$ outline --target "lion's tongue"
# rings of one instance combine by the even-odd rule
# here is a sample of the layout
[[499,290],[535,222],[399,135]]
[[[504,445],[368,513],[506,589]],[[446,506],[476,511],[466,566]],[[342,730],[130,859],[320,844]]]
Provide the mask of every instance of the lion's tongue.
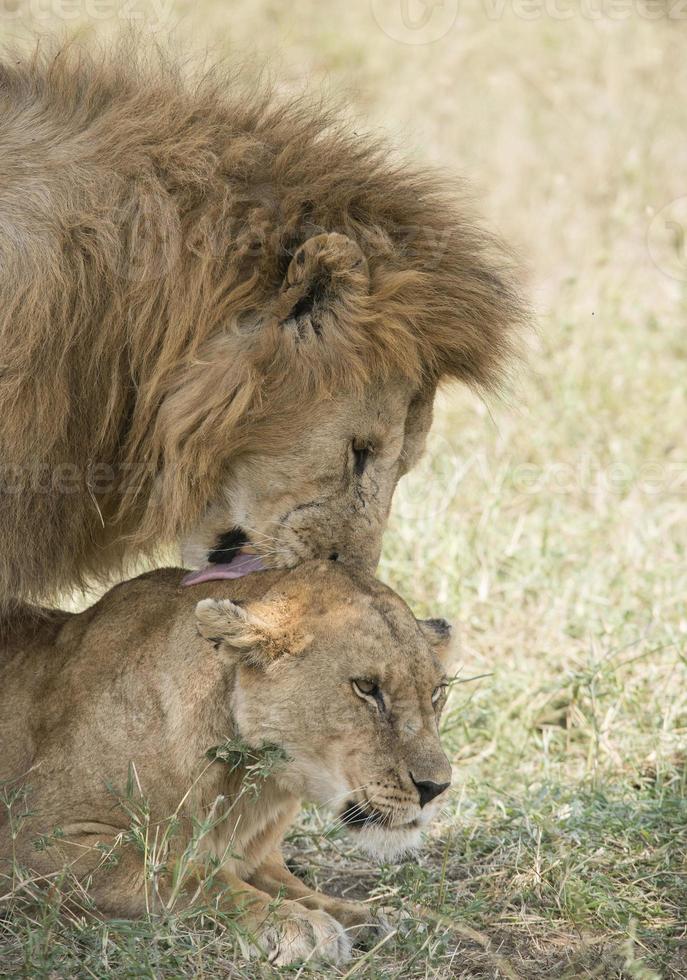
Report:
[[216,580],[240,578],[253,572],[265,570],[265,566],[259,556],[250,554],[239,554],[231,563],[211,564],[199,570],[190,572],[180,581],[183,587]]

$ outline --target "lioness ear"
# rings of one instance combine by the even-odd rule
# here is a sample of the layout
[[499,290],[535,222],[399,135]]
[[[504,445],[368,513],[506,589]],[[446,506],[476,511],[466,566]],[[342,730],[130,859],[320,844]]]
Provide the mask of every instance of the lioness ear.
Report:
[[279,651],[274,625],[254,612],[229,600],[216,600],[207,598],[198,602],[195,612],[198,632],[218,649],[226,647],[247,655],[247,659],[256,665],[264,662],[266,658],[273,659]]
[[296,251],[289,265],[281,288],[277,306],[277,317],[283,329],[288,332],[296,344],[319,339],[326,331],[327,318],[333,314],[337,303],[349,302],[359,296],[368,294],[370,282],[368,264],[359,246],[351,239],[340,233],[323,233],[309,238]]
[[442,618],[432,618],[425,620],[417,620],[418,625],[425,638],[435,651],[441,660],[447,652],[451,643],[452,631],[451,624],[446,620]]

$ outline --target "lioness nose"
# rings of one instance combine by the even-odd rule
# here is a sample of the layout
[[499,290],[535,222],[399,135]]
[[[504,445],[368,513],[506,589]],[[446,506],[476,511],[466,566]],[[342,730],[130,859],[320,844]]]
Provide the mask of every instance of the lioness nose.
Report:
[[412,773],[410,773],[412,781],[419,792],[420,806],[423,807],[450,786],[450,782],[438,783],[429,780],[419,781],[415,779]]

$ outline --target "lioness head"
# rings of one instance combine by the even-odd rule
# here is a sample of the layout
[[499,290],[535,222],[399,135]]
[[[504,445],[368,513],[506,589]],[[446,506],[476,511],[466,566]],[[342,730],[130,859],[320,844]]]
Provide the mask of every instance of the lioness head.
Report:
[[377,855],[396,855],[417,845],[421,830],[435,811],[451,780],[451,767],[439,741],[438,720],[445,701],[447,679],[442,662],[451,630],[444,620],[417,621],[405,603],[386,586],[326,562],[308,562],[283,578],[262,598],[238,604],[226,599],[202,599],[195,608],[199,630],[237,670],[231,707],[241,738],[255,749],[269,742],[283,747],[289,759],[279,777],[289,790],[316,803],[333,806],[341,822],[358,835],[362,845]]

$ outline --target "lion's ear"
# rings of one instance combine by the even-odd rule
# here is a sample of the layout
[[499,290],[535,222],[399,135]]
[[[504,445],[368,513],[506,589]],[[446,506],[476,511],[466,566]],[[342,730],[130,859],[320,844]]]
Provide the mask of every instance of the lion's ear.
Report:
[[423,635],[440,659],[444,659],[451,645],[452,633],[452,628],[450,623],[446,620],[442,618],[433,618],[425,620],[417,620],[418,625]]
[[295,344],[316,340],[326,333],[327,318],[335,314],[335,305],[342,303],[350,305],[356,298],[369,294],[370,279],[367,261],[360,248],[353,240],[340,233],[322,233],[307,239],[294,253],[282,284],[277,306],[277,318],[283,329],[292,334]]
[[199,601],[195,609],[197,627],[200,634],[215,646],[217,650],[237,653],[254,665],[264,665],[267,661],[275,659],[282,651],[277,624],[255,610],[225,599],[216,600],[208,598]]

